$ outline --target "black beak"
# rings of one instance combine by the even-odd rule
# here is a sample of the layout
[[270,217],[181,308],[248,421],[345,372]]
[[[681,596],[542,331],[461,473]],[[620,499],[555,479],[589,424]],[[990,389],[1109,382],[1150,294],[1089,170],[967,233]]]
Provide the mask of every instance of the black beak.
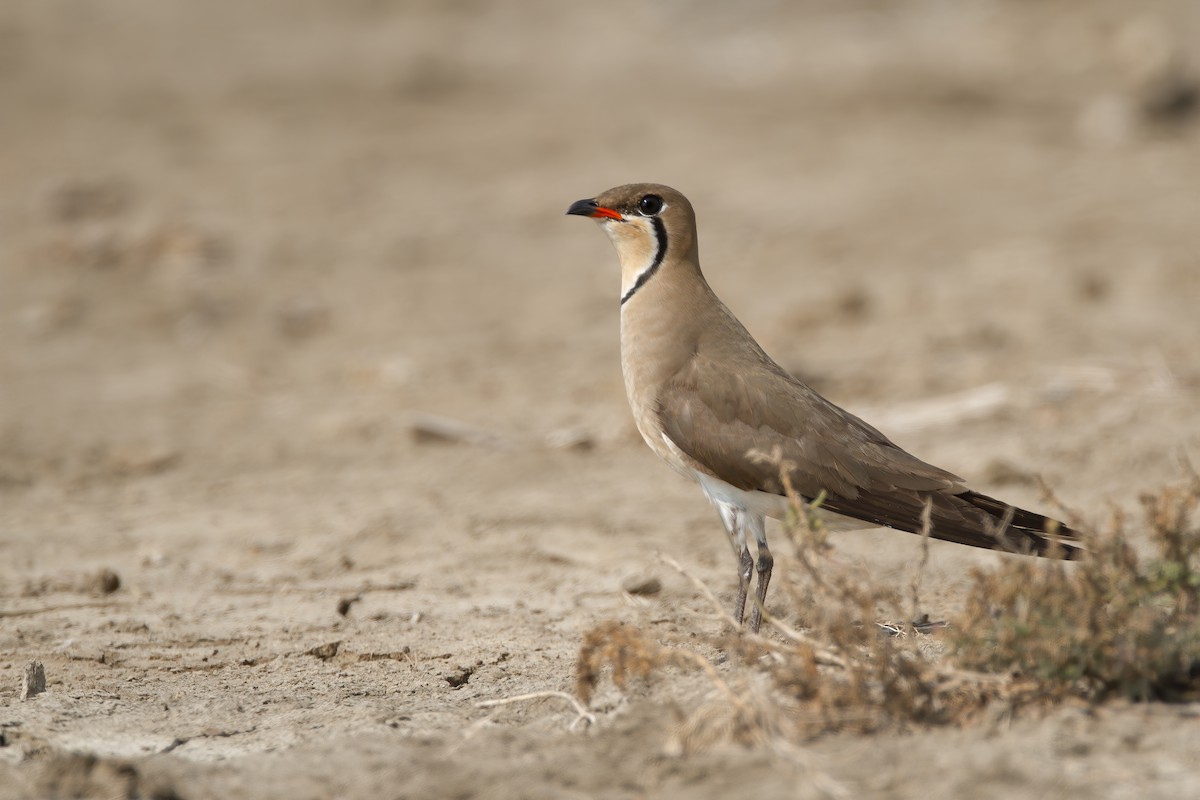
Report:
[[622,215],[618,211],[601,206],[593,199],[584,199],[575,202],[570,206],[566,212],[567,215],[576,215],[594,218],[623,220]]
[[590,217],[599,206],[594,199],[584,199],[575,202],[570,206],[566,212],[567,215],[577,215]]

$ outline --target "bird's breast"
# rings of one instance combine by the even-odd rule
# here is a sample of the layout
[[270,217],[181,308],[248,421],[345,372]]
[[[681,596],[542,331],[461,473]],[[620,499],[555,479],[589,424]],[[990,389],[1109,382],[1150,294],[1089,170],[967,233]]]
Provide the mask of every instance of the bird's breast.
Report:
[[665,440],[659,415],[659,397],[665,385],[682,367],[694,351],[677,321],[674,325],[668,314],[655,314],[650,294],[646,298],[640,293],[622,308],[621,329],[621,364],[627,398],[637,427],[647,445],[668,464],[688,477],[693,477],[694,467],[686,456]]

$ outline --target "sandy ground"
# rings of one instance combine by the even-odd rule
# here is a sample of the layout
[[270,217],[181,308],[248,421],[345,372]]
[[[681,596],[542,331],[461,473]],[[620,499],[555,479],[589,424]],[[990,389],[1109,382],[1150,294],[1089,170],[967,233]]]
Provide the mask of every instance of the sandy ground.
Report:
[[[1178,454],[1200,452],[1200,250],[1200,134],[1194,98],[1200,14],[1194,2],[748,3],[385,2],[7,0],[0,16],[0,796],[519,798],[610,797],[1179,797],[1200,795],[1195,707],[1062,708],[1046,717],[885,736],[828,736],[787,755],[727,745],[700,755],[671,755],[672,725],[705,686],[687,675],[599,694],[596,725],[581,731],[565,703],[543,701],[480,709],[478,702],[571,687],[582,635],[611,618],[675,637],[720,630],[708,604],[653,555],[668,553],[730,600],[733,568],[719,523],[696,489],[662,468],[640,442],[627,413],[618,362],[615,255],[591,224],[561,215],[570,202],[630,180],[666,181],[695,201],[709,281],[778,360],[918,454],[1011,501],[1039,506],[1034,474],[1094,519],[1179,476]],[[841,533],[840,557],[904,581],[919,543],[900,532]],[[929,613],[950,616],[961,600],[963,569],[998,557],[935,543],[925,586]],[[412,434],[428,414],[473,427],[466,440],[437,443]],[[19,678],[28,660],[44,662],[49,691],[22,703]],[[659,594],[631,598],[621,586],[645,573],[663,581]],[[801,615],[779,592],[772,607],[786,621]]]

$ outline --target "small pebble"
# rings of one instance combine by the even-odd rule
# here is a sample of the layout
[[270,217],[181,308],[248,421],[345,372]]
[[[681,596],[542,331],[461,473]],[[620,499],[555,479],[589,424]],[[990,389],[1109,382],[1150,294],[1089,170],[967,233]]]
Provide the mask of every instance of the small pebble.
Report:
[[108,568],[104,568],[97,572],[93,577],[91,583],[91,589],[96,593],[104,595],[111,594],[119,589],[121,585],[121,581],[119,575],[114,571]]
[[656,594],[662,590],[662,584],[660,579],[654,575],[646,574],[641,574],[628,577],[622,581],[621,588],[626,592],[633,595],[641,595],[646,596]]
[[28,662],[24,668],[21,691],[21,699],[26,700],[46,690],[46,679],[44,665],[37,660]]

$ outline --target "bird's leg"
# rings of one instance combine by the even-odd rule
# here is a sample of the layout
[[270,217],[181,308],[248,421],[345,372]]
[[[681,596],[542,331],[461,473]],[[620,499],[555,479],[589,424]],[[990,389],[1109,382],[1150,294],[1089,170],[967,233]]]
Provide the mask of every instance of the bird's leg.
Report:
[[[765,530],[764,516],[746,513],[744,517],[744,523],[754,534],[758,556],[756,566],[757,576],[756,593],[757,601],[751,611],[750,630],[755,633],[759,631],[765,606],[765,599],[772,572],[774,559],[769,550]],[[745,574],[748,582],[750,562],[748,550],[743,560]]]
[[739,626],[743,623],[745,606],[749,584],[753,568],[753,561],[747,546],[745,528],[746,513],[740,508],[729,503],[720,502],[716,504],[726,531],[729,537],[735,556],[738,560],[738,592],[733,616]]
[[[734,616],[740,626],[743,621],[744,613],[753,566],[753,560],[748,548],[744,544],[739,559],[739,582],[737,598],[735,602]],[[752,620],[756,612],[752,612]]]

